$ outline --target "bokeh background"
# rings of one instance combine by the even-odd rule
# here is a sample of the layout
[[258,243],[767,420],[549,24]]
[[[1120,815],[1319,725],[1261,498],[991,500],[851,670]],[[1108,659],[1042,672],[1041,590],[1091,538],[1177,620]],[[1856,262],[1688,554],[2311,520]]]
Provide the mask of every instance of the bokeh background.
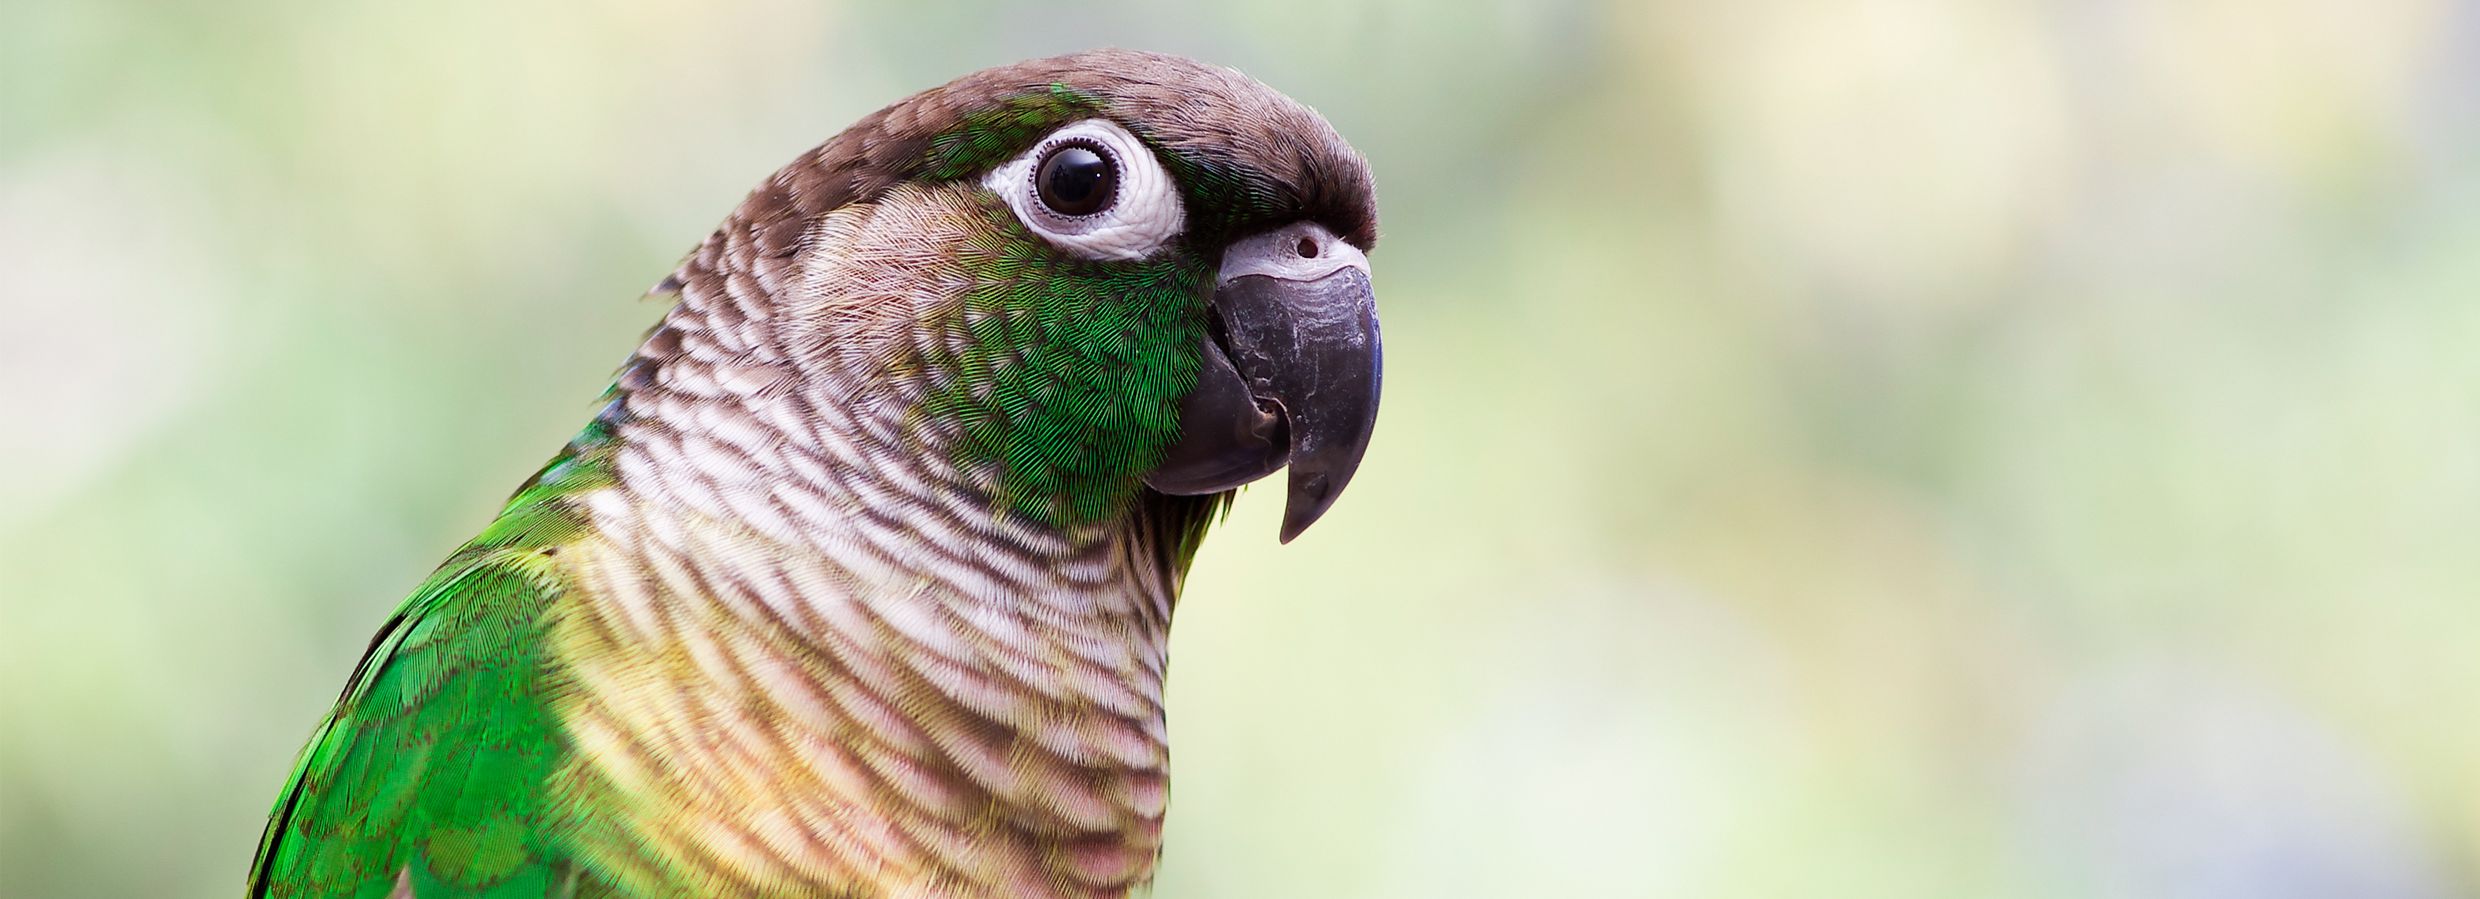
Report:
[[1093,45],[1139,45],[1232,63],[1320,108],[1374,161],[1384,200],[1379,272],[1391,370],[1380,434],[1352,494],[1306,539],[1276,546],[1277,491],[1253,492],[1199,562],[1173,644],[1177,793],[1158,897],[2453,897],[2480,893],[2480,4],[2439,0],[1877,0],[1381,2],[910,4],[19,0],[0,21],[0,892],[12,897],[233,896],[292,756],[383,616],[590,414],[592,397],[660,309],[634,300],[762,176],[873,107],[977,67]]

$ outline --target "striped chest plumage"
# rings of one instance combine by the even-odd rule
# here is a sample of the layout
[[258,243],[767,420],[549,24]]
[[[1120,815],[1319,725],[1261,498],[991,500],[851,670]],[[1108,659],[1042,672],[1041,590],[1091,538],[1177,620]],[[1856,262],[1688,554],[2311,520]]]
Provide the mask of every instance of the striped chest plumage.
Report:
[[562,776],[620,822],[617,834],[587,834],[579,855],[628,885],[691,884],[704,895],[956,895],[1115,896],[1147,875],[1159,843],[1167,760],[1161,697],[1170,598],[1136,561],[1150,554],[1122,540],[1094,544],[1032,584],[997,578],[977,562],[946,557],[911,572],[882,567],[860,547],[777,544],[749,529],[683,510],[650,510],[613,492],[590,503],[604,537],[573,555],[579,586],[598,598],[563,610],[552,629],[553,650],[574,689],[552,705],[578,750]]
[[[583,498],[593,539],[567,557],[580,589],[553,626],[553,651],[575,688],[554,705],[580,749],[564,777],[623,822],[602,844],[578,847],[624,883],[687,883],[739,893],[951,894],[967,887],[1012,896],[1118,895],[1147,875],[1159,846],[1167,763],[1161,693],[1175,576],[1150,531],[1119,520],[1057,528],[1000,506],[997,467],[946,450],[959,428],[923,419],[916,410],[958,374],[911,361],[957,351],[948,343],[971,323],[956,283],[972,254],[917,237],[971,229],[923,227],[920,217],[976,215],[970,194],[952,191],[825,216],[814,239],[842,249],[788,263],[765,298],[753,294],[769,268],[726,232],[682,269],[679,304],[623,379],[612,488]],[[834,344],[801,344],[818,332],[837,335]]]

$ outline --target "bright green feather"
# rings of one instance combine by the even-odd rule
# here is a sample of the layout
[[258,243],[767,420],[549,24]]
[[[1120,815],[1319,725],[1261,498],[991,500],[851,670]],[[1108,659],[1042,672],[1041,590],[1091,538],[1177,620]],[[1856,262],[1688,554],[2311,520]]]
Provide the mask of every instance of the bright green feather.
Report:
[[1139,490],[1138,477],[1155,466],[1178,436],[1178,403],[1198,380],[1209,268],[1203,260],[1177,248],[1141,262],[1100,262],[1067,258],[1033,236],[994,198],[984,204],[996,236],[969,246],[959,263],[976,281],[963,297],[963,319],[930,325],[963,331],[963,350],[950,353],[939,340],[915,364],[947,374],[943,386],[919,404],[918,416],[963,423],[964,439],[955,450],[961,464],[998,464],[1002,478],[995,506],[1054,525],[1079,525],[1104,520],[1123,512]]
[[548,609],[569,586],[550,560],[579,530],[565,499],[610,481],[604,457],[609,429],[598,423],[513,499],[498,520],[430,577],[375,639],[334,710],[313,736],[271,818],[250,878],[252,897],[387,897],[401,876],[409,876],[418,896],[543,897],[557,884],[575,887],[562,852],[547,836],[545,783],[568,748],[545,701],[550,672],[542,655]]
[[1053,85],[1046,90],[1016,96],[983,110],[964,115],[958,123],[934,138],[917,176],[931,182],[954,180],[978,172],[1021,151],[1042,134],[1063,123],[1097,114],[1102,107],[1097,99],[1062,85]]

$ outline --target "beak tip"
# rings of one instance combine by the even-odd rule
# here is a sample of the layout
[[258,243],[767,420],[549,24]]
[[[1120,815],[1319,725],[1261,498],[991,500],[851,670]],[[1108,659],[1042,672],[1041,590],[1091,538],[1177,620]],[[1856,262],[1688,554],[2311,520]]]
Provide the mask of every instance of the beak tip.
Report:
[[1307,516],[1305,520],[1299,520],[1293,515],[1288,512],[1279,533],[1279,544],[1287,545],[1303,533],[1314,520],[1316,516]]
[[1325,472],[1306,470],[1296,463],[1289,481],[1284,519],[1279,535],[1280,543],[1287,544],[1304,532],[1331,507],[1337,495],[1336,486]]

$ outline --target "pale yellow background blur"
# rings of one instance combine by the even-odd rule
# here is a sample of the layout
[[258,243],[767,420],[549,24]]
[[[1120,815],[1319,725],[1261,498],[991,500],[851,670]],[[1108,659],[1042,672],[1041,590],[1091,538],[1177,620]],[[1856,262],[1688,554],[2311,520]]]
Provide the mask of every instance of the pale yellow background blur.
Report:
[[1101,44],[1172,50],[1238,66],[1324,111],[1374,162],[1386,231],[1376,258],[1390,369],[1377,443],[1342,505],[1295,546],[1274,543],[1278,491],[1256,490],[1205,552],[1179,615],[1172,703],[1177,789],[1158,897],[2439,897],[2480,895],[2480,4],[2422,0],[1858,0],[1640,3],[1273,0],[1174,11],[1146,3],[184,2],[15,1],[0,16],[0,891],[9,897],[232,897],[292,756],[374,630],[407,590],[587,418],[602,383],[660,309],[634,300],[765,174],[875,106],[981,66]]

